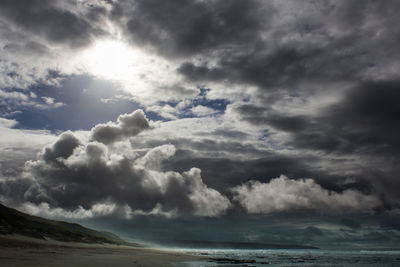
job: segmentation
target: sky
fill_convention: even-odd
[[[38,216],[76,222],[99,229],[111,230],[133,240],[201,240],[313,245],[323,247],[365,247],[398,248],[400,244],[400,140],[400,33],[398,13],[400,2],[395,0],[320,0],[177,0],[167,1],[145,0],[1,0],[0,9],[0,202]]]

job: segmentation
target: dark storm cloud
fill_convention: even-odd
[[[304,158],[291,158],[271,153],[253,150],[253,154],[259,153],[260,159],[238,159],[223,157],[218,158],[204,155],[202,158],[194,148],[190,146],[192,150],[177,150],[175,157],[163,164],[167,167],[177,171],[181,171],[186,169],[190,166],[196,166],[202,170],[203,179],[206,183],[222,192],[227,193],[232,185],[240,184],[250,179],[256,179],[262,181],[268,181],[273,177],[279,176],[284,168],[285,173],[297,178],[309,176],[318,179],[320,175],[315,171],[311,170],[311,167],[307,165]],[[225,147],[225,153],[244,153],[241,151],[236,151],[233,143],[231,148]],[[176,147],[182,146],[182,143],[172,141]],[[214,150],[222,152],[220,147],[216,146]],[[325,186],[330,187],[327,183]]]
[[[349,37],[340,37],[333,39],[327,37],[322,43],[308,43],[308,39],[303,39],[279,45],[275,44],[271,46],[267,43],[260,43],[248,49],[239,49],[220,54],[216,59],[217,63],[210,66],[206,63],[185,62],[176,70],[188,79],[195,82],[216,82],[227,81],[235,83],[256,85],[267,93],[274,93],[281,94],[287,91],[297,91],[306,97],[313,93],[314,87],[302,89],[302,84],[318,84],[318,90],[326,90],[324,83],[343,81],[349,82],[361,79],[365,71],[377,64],[374,54],[375,46],[369,46],[365,39],[342,40]],[[355,43],[360,42],[365,46],[365,51],[361,53]]]
[[[366,82],[355,88],[345,95],[342,102],[328,108],[322,116],[311,120],[311,124],[302,131],[292,133],[291,145],[312,150],[320,150],[330,153],[340,154],[355,158],[365,156],[360,172],[367,179],[387,198],[388,202],[395,206],[399,206],[399,183],[397,178],[400,170],[396,160],[400,152],[400,143],[398,137],[400,133],[400,109],[398,104],[400,100],[400,81],[382,81],[380,82]]]
[[[26,162],[24,174],[18,178],[6,179],[0,183],[0,188],[2,196],[12,197],[13,201],[20,202],[28,201],[37,205],[36,209],[44,209],[50,213],[60,212],[66,216],[86,217],[90,214],[102,214],[108,210],[120,210],[127,217],[135,215],[148,215],[171,216],[190,215],[214,217],[223,214],[230,206],[230,201],[213,188],[209,187],[203,182],[200,169],[191,167],[183,172],[178,172],[163,170],[161,163],[175,154],[175,147],[171,145],[158,146],[148,150],[143,156],[138,156],[133,152],[131,147],[126,147],[122,144],[115,144],[116,140],[125,141],[150,126],[141,109],[118,117],[118,122],[95,126],[89,134],[93,137],[98,137],[99,132],[104,131],[108,134],[111,125],[118,130],[117,135],[111,134],[111,138],[104,139],[104,133],[99,140],[114,142],[109,146],[93,140],[83,141],[71,132],[62,133],[55,142],[45,147],[39,155],[37,159]],[[56,208],[66,209],[60,211]]]
[[[368,181],[375,189],[380,191],[395,206],[399,204],[397,174],[399,170],[398,164],[393,159],[399,155],[400,147],[398,137],[400,133],[399,107],[400,95],[400,83],[396,80],[391,81],[365,82],[348,91],[340,102],[330,105],[318,114],[306,116],[297,116],[280,114],[273,110],[266,108],[247,104],[236,106],[235,110],[242,119],[254,124],[261,124],[289,134],[289,139],[285,144],[298,149],[303,149],[311,151],[321,151],[329,155],[343,156],[348,158],[348,161],[356,159],[361,160],[357,168],[359,168],[355,176]]]
[[[64,132],[64,133],[60,135],[57,141],[53,146],[45,148],[42,156],[44,160],[48,163],[54,162],[57,161],[57,158],[62,158],[66,159],[70,156],[72,155],[74,149],[80,145],[80,141],[71,133],[73,132]]]
[[[205,52],[222,47],[224,49],[233,46],[244,46],[250,41],[257,41],[261,29],[272,14],[272,9],[263,7],[255,0],[245,1],[232,0],[226,1],[203,1],[177,0],[165,2],[150,0],[144,1],[140,0],[134,2],[133,9],[129,10],[123,14],[129,18],[126,25],[127,31],[132,36],[132,41],[141,44],[154,46],[161,53],[167,55],[191,55],[196,53]],[[117,5],[114,10],[121,10],[121,7]]]
[[[299,179],[305,177],[311,177],[320,185],[325,189],[335,192],[341,192],[347,189],[353,189],[367,194],[371,194],[372,188],[370,182],[365,179],[362,175],[339,173],[335,172],[336,168],[331,169],[327,168],[323,158],[316,155],[309,155],[301,153],[296,155],[288,155],[249,144],[244,144],[234,138],[230,140],[217,140],[210,138],[204,133],[203,138],[195,138],[191,139],[187,138],[153,138],[142,141],[137,138],[132,139],[132,146],[143,149],[150,147],[160,146],[164,143],[171,143],[177,148],[175,156],[162,163],[165,168],[180,172],[184,171],[192,166],[196,166],[202,170],[202,175],[204,182],[224,194],[230,195],[229,189],[233,186],[244,183],[250,179],[254,179],[263,182],[268,182],[273,178],[284,174],[293,179]],[[232,136],[229,131],[225,131],[224,136]],[[346,160],[343,161],[338,164],[345,164]],[[351,177],[351,182],[347,181]]]
[[[95,126],[92,130],[92,139],[103,143],[108,144],[132,136],[139,134],[142,131],[150,128],[149,122],[147,120],[142,110],[138,110],[130,114],[124,114],[119,116],[116,123],[110,122],[106,124],[99,124]]]
[[[326,112],[322,116],[309,120],[310,124],[302,131],[294,132],[293,144],[300,147],[304,147],[340,153],[349,153],[374,154],[382,156],[398,155],[400,152],[400,143],[397,137],[400,133],[400,108],[398,104],[400,100],[400,81],[381,81],[379,82],[364,82],[345,95],[342,102],[327,108]]]
[[[276,88],[271,86],[286,86],[290,88],[294,86],[300,81],[317,79],[320,80],[324,79],[323,73],[320,72],[320,65],[323,63],[318,61],[318,55],[322,51],[315,50],[305,51],[301,51],[295,48],[280,48],[276,51],[270,52],[263,52],[268,49],[255,47],[254,50],[244,54],[240,50],[221,58],[217,67],[209,67],[205,65],[195,65],[192,63],[183,63],[177,71],[193,81],[218,81],[227,80],[234,82],[257,85],[261,88],[271,90]],[[315,75],[318,70],[319,75]]]
[[[239,105],[234,105],[234,111],[238,113],[240,118],[253,124],[262,124],[269,125],[275,129],[290,132],[295,132],[300,131],[309,126],[309,122],[310,118],[305,117],[307,116],[286,115],[267,107],[256,106],[251,104],[241,104]]]
[[[264,124],[291,134],[291,140],[289,144],[299,148],[304,148],[342,154],[371,154],[381,156],[397,155],[400,151],[400,144],[397,137],[400,133],[400,121],[399,117],[400,111],[398,103],[400,99],[400,81],[380,81],[378,82],[365,82],[348,91],[340,102],[329,106],[317,115],[286,115],[269,108],[249,104],[237,105],[233,108],[242,119],[254,124]]]
[[[37,42],[31,41],[27,42],[29,43],[23,44],[24,45],[14,43],[8,44],[3,47],[3,50],[7,52],[17,53],[29,55],[32,54],[39,54],[44,55],[48,52],[48,48],[44,45]]]
[[[97,35],[102,34],[102,31],[94,26],[87,20],[79,14],[74,13],[72,7],[70,10],[60,7],[58,1],[38,0],[5,0],[0,2],[0,13],[3,19],[6,18],[6,21],[11,21],[16,26],[32,34],[41,36],[51,42],[62,44],[68,44],[73,47],[86,46]]]
[[[279,95],[288,90],[300,92],[303,97],[307,97],[315,91],[329,90],[326,85],[330,83],[343,82],[352,82],[357,83],[369,76],[390,76],[395,74],[385,67],[398,61],[397,46],[394,41],[400,37],[400,32],[393,26],[397,20],[397,16],[392,12],[399,3],[392,1],[319,1],[286,1],[284,5],[274,6],[275,14],[269,22],[264,24],[262,33],[254,31],[265,38],[248,38],[246,47],[236,47],[234,42],[225,43],[220,52],[215,48],[211,64],[205,60],[200,62],[189,61],[184,63],[176,70],[188,79],[195,82],[222,81],[257,85],[260,89],[265,90],[264,97],[272,93]],[[258,12],[252,15],[257,16]]]

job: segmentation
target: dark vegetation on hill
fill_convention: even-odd
[[[5,235],[21,235],[45,240],[50,239],[67,242],[96,243],[102,243],[122,245],[135,245],[125,241],[113,233],[98,231],[87,228],[75,223],[71,223],[46,219],[39,217],[26,214],[0,204],[0,234]]]

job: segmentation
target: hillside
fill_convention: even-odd
[[[102,232],[87,228],[75,223],[71,223],[46,219],[39,217],[26,214],[0,204],[0,234],[5,235],[10,234],[8,235],[16,234],[41,239],[52,239],[60,241],[69,242],[94,243],[102,243],[126,245],[133,245],[123,240],[115,234],[108,232]]]

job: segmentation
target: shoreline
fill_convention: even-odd
[[[48,240],[42,240],[20,236],[0,236],[0,258],[1,266],[7,267],[10,266],[39,266],[43,267],[52,266],[58,266],[62,267],[73,266],[96,266],[100,267],[107,266],[113,267],[122,266],[139,266],[143,267],[160,266],[183,266],[184,262],[201,261],[208,258],[204,257],[194,256],[174,251],[141,247],[134,247],[122,245],[100,244],[73,243]]]

